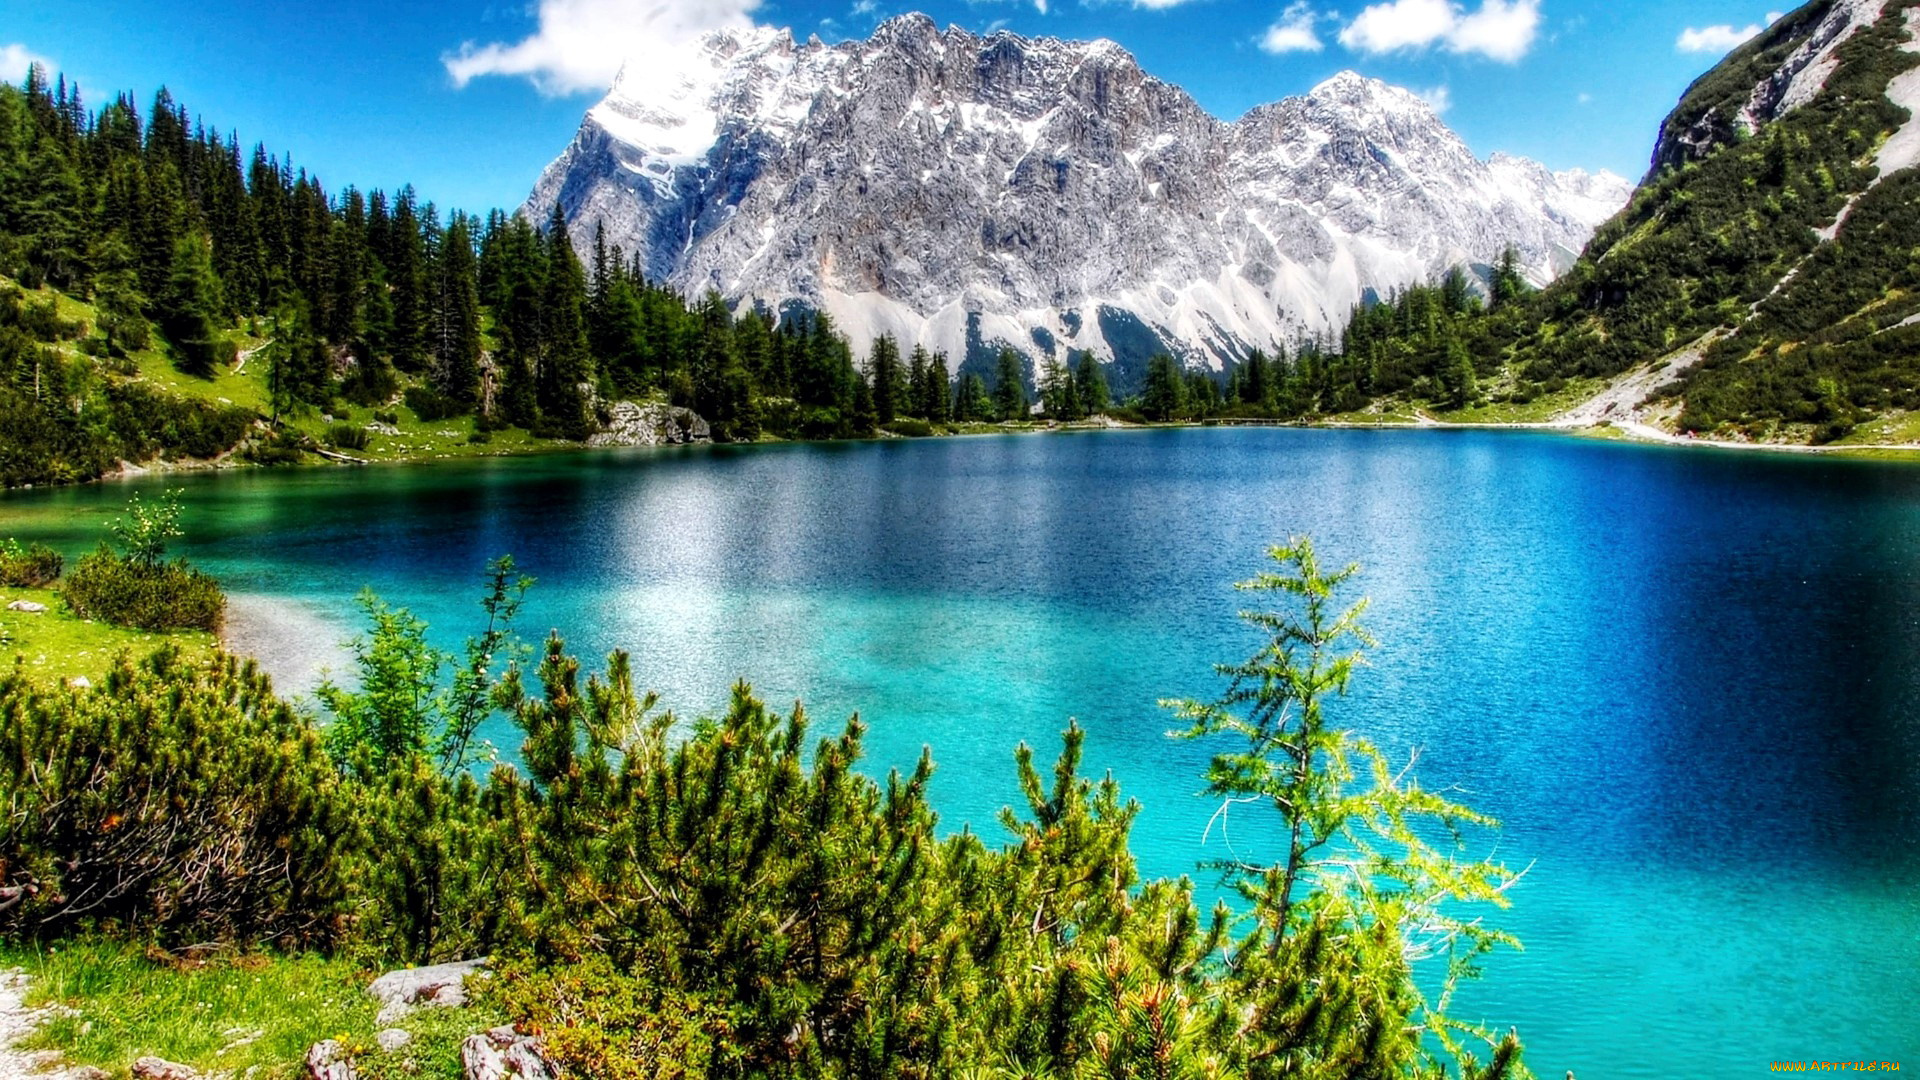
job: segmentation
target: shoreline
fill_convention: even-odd
[[[259,593],[228,594],[225,622],[217,640],[221,649],[235,656],[250,658],[272,681],[276,695],[288,700],[307,696],[328,677],[347,678],[353,670],[353,655],[346,642],[358,631],[340,623],[313,606],[294,599]]]
[[[697,442],[662,444],[670,447],[788,445],[852,441],[882,441],[1101,431],[1233,427],[1277,427],[1340,430],[1500,430],[1529,431],[1636,444],[1820,456],[1920,461],[1920,443],[1857,443],[1813,444],[1747,441],[1686,436],[1667,432],[1638,420],[1608,418],[1592,423],[1576,420],[1514,421],[1449,421],[1415,410],[1415,420],[1288,420],[1251,417],[1223,417],[1171,422],[1077,421],[1062,423],[987,425],[924,436],[907,436],[885,431],[870,437],[832,440],[767,438],[748,443]],[[436,464],[444,462],[515,458],[630,449],[658,449],[654,446],[591,446],[584,443],[542,443],[538,445],[455,455],[429,454],[368,458],[340,457],[288,465],[266,465],[236,460],[231,454],[212,459],[158,460],[144,463],[120,462],[116,468],[97,477],[68,484],[28,484],[0,489],[0,493],[135,480],[156,475],[278,469],[324,469]]]

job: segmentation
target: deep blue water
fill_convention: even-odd
[[[993,832],[993,811],[1018,798],[1010,751],[1027,739],[1048,759],[1069,716],[1089,729],[1088,760],[1144,804],[1134,845],[1147,874],[1192,873],[1212,805],[1194,795],[1207,747],[1165,738],[1174,721],[1155,700],[1216,691],[1211,663],[1244,657],[1258,641],[1234,616],[1266,545],[1308,532],[1328,561],[1359,560],[1378,647],[1335,716],[1399,753],[1420,749],[1419,777],[1506,823],[1484,848],[1531,870],[1496,921],[1525,942],[1459,997],[1459,1013],[1519,1029],[1541,1077],[1751,1076],[1775,1059],[1896,1060],[1920,1069],[1920,467],[1620,445],[1509,431],[1186,430],[629,452],[399,468],[258,472],[165,479],[187,490],[190,554],[243,593],[319,615],[334,639],[351,633],[352,595],[364,584],[426,616],[448,647],[470,632],[483,562],[508,550],[538,579],[522,625],[530,638],[556,626],[585,654],[630,648],[638,677],[682,713],[716,709],[737,676],[781,704],[802,697],[823,730],[857,709],[870,724],[870,767],[908,766],[930,744],[943,823]],[[0,498],[0,535],[49,538],[77,555],[129,493],[118,484]]]

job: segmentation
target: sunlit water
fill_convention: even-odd
[[[1017,797],[1010,751],[1025,739],[1049,756],[1069,716],[1089,729],[1088,760],[1144,804],[1134,845],[1148,874],[1179,875],[1222,848],[1200,844],[1212,805],[1194,795],[1206,747],[1172,740],[1157,699],[1216,691],[1210,663],[1243,657],[1255,644],[1230,584],[1261,569],[1265,545],[1309,532],[1329,561],[1359,560],[1378,647],[1337,716],[1400,753],[1419,748],[1419,777],[1506,822],[1482,847],[1531,870],[1498,921],[1525,941],[1458,1000],[1467,1017],[1518,1028],[1542,1077],[1752,1076],[1776,1058],[1920,1062],[1920,468],[1614,445],[1515,432],[1167,430],[1161,431],[618,453],[402,468],[241,472],[139,482],[186,488],[192,554],[243,598],[289,612],[295,649],[346,638],[362,585],[423,614],[448,648],[474,629],[481,566],[504,551],[539,579],[521,624],[530,638],[557,626],[583,654],[631,649],[637,676],[682,713],[716,710],[736,677],[779,704],[803,698],[823,731],[857,709],[870,724],[869,766],[906,768],[930,744],[943,825],[994,832],[993,811]],[[131,485],[110,484],[0,498],[0,535],[48,539],[75,556],[94,542]]]

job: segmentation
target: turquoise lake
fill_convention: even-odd
[[[1262,569],[1265,546],[1306,532],[1329,561],[1357,560],[1378,646],[1335,716],[1400,754],[1418,748],[1420,778],[1505,822],[1479,849],[1531,870],[1494,920],[1523,939],[1457,1000],[1460,1015],[1520,1029],[1534,1072],[1552,1079],[1760,1075],[1772,1060],[1892,1060],[1920,1069],[1920,467],[1613,444],[1526,432],[1190,429],[858,443],[611,452],[412,467],[206,473],[0,497],[0,536],[47,540],[78,556],[134,490],[184,487],[190,555],[224,579],[240,612],[280,611],[297,644],[328,646],[355,632],[354,594],[365,585],[425,616],[448,648],[475,630],[482,565],[506,551],[537,579],[520,627],[530,640],[557,626],[585,656],[629,648],[637,677],[683,715],[716,709],[737,677],[777,704],[803,698],[823,732],[857,709],[870,725],[869,768],[907,767],[931,745],[943,825],[997,833],[993,812],[1017,798],[1011,750],[1025,739],[1048,761],[1070,716],[1089,729],[1088,761],[1143,804],[1134,844],[1146,874],[1179,875],[1221,848],[1201,846],[1212,804],[1196,796],[1206,745],[1171,740],[1159,697],[1211,695],[1211,663],[1242,658],[1257,645],[1231,584]]]

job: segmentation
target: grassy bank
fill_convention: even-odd
[[[459,1077],[459,1040],[500,1020],[483,1007],[415,1010],[396,1024],[414,1037],[402,1051],[389,1057],[375,1049],[377,1004],[364,989],[377,972],[340,957],[231,953],[189,958],[124,943],[82,938],[45,946],[0,945],[0,968],[20,968],[29,978],[28,1007],[59,1006],[21,1048],[57,1051],[67,1064],[93,1065],[123,1077],[134,1060],[151,1054],[210,1073],[244,1074],[266,1080],[304,1075],[301,1065],[309,1046],[332,1038],[355,1049],[360,1076]]]
[[[97,683],[115,655],[125,649],[141,656],[171,642],[180,646],[190,658],[197,659],[211,652],[215,643],[214,635],[198,631],[175,631],[157,633],[121,627],[74,615],[57,589],[0,587],[0,661],[11,665],[17,658],[35,678],[64,681],[83,676]],[[37,614],[6,609],[6,605],[21,600],[43,604],[48,610]]]

